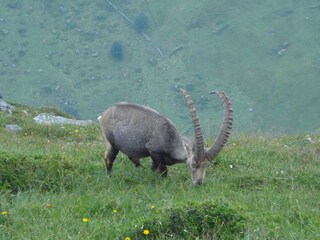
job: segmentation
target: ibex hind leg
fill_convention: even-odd
[[[158,168],[161,176],[166,177],[168,173],[168,171],[167,167],[163,161],[159,166]]]
[[[140,159],[138,158],[129,157],[129,158],[133,164],[137,167],[140,167],[141,166]]]
[[[159,166],[159,163],[153,160],[152,162],[151,169],[154,173],[158,168]]]
[[[107,147],[107,151],[105,153],[104,160],[105,158],[106,170],[108,174],[112,169],[113,163],[119,151],[119,150],[111,146],[111,144],[108,144]]]

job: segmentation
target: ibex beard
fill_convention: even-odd
[[[217,94],[220,98],[224,108],[224,113],[223,122],[220,131],[213,145],[209,148],[205,149],[200,123],[192,100],[189,94],[185,90],[181,89],[179,91],[184,97],[190,113],[195,136],[194,140],[180,134],[171,120],[163,116],[156,111],[148,107],[136,104],[124,103],[119,103],[110,107],[103,113],[99,119],[100,126],[107,145],[107,150],[104,157],[106,165],[107,174],[112,170],[113,163],[119,151],[128,156],[135,166],[140,166],[140,159],[146,157],[151,157],[152,161],[152,171],[159,171],[161,175],[166,176],[168,171],[166,166],[180,163],[187,162],[190,172],[193,184],[198,185],[202,184],[205,176],[205,170],[225,145],[229,136],[232,125],[232,112],[233,112],[229,98],[222,91],[215,91],[210,93]]]

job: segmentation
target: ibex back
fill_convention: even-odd
[[[196,139],[192,140],[180,134],[172,122],[153,109],[141,105],[125,103],[119,103],[107,109],[101,116],[99,120],[102,131],[107,143],[107,150],[105,153],[105,160],[107,172],[111,171],[113,163],[119,151],[127,155],[136,166],[140,166],[140,158],[149,157],[153,160],[151,169],[154,171],[159,170],[162,175],[167,175],[167,165],[171,165],[177,163],[187,162],[190,170],[192,182],[195,184],[202,184],[205,174],[205,170],[209,165],[213,158],[218,154],[225,144],[229,136],[232,124],[232,111],[231,104],[228,97],[222,92],[211,92],[219,95],[224,107],[224,120],[219,134],[215,142],[211,148],[207,149],[204,148],[203,139],[199,121],[192,100],[185,90],[179,89],[184,97],[188,106],[190,112]]]

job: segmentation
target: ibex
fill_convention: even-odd
[[[125,103],[119,103],[108,108],[99,118],[100,126],[107,143],[107,150],[104,157],[106,165],[107,172],[111,171],[113,163],[119,151],[127,155],[136,166],[140,166],[140,158],[149,157],[153,160],[151,169],[154,171],[159,170],[162,175],[167,175],[167,165],[171,165],[177,163],[187,162],[190,172],[193,184],[199,185],[203,182],[206,169],[217,155],[226,143],[229,136],[232,125],[232,108],[228,97],[222,91],[214,91],[209,94],[217,94],[220,98],[224,107],[224,117],[222,126],[220,132],[213,145],[208,149],[204,148],[203,136],[200,125],[193,102],[189,94],[184,90],[180,88],[180,92],[184,97],[190,112],[195,136],[195,140],[185,137],[178,132],[172,121],[162,115],[153,109],[141,105]]]

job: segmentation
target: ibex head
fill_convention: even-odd
[[[200,123],[192,100],[189,94],[183,89],[179,89],[179,91],[183,96],[189,109],[193,126],[195,137],[194,142],[189,140],[184,137],[184,141],[188,152],[188,157],[187,161],[191,176],[192,182],[197,185],[202,185],[205,175],[206,168],[210,165],[211,161],[215,158],[226,143],[229,136],[232,125],[232,115],[233,111],[229,99],[223,92],[219,91],[213,91],[209,94],[217,94],[220,98],[223,104],[224,108],[224,116],[223,123],[221,127],[220,132],[214,143],[210,148],[206,149],[204,147],[203,135],[201,129]]]

